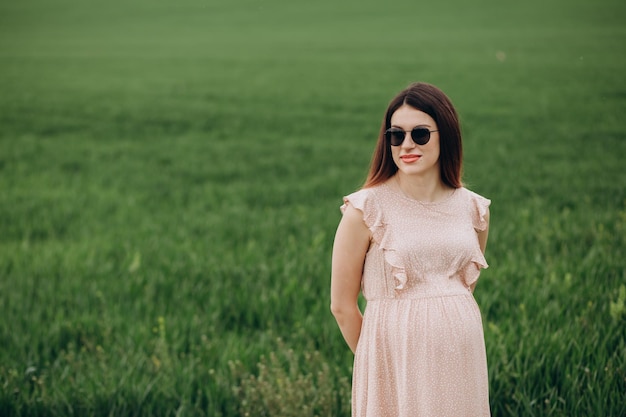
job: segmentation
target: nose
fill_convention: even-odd
[[[401,147],[406,148],[410,148],[408,149],[415,147],[416,145],[412,139],[410,130],[409,132],[405,132],[405,137],[402,143],[401,142]]]

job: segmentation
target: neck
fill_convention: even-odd
[[[398,188],[404,195],[412,199],[423,202],[436,202],[446,198],[454,190],[442,182],[440,177],[433,179],[406,175],[398,171],[394,177]]]

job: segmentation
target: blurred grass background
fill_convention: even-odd
[[[483,273],[476,294],[483,313],[490,371],[491,403],[493,416],[622,416],[626,414],[626,263],[624,259],[626,216],[626,106],[625,3],[616,0],[519,2],[484,0],[472,2],[357,1],[125,1],[29,0],[21,2],[0,1],[0,362],[0,414],[20,416],[67,415],[310,416],[349,416],[351,356],[328,310],[330,253],[342,196],[358,188],[363,181],[384,110],[392,95],[418,79],[438,85],[452,98],[461,116],[465,141],[465,180],[468,187],[492,199],[492,225],[487,257],[492,267]]]

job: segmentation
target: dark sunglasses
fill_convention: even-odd
[[[424,145],[428,143],[430,139],[430,133],[434,132],[438,132],[438,130],[431,131],[425,127],[416,127],[409,131],[405,131],[402,129],[395,127],[385,130],[385,136],[386,140],[389,141],[392,146],[400,146],[404,141],[407,133],[411,133],[411,138],[415,144],[420,145]]]

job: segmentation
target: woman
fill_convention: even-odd
[[[472,294],[481,269],[488,267],[484,255],[488,232],[490,201],[464,188],[461,181],[462,143],[457,113],[447,96],[435,86],[416,82],[401,92],[391,101],[384,119],[366,182],[362,189],[344,198],[343,215],[336,233],[332,256],[331,308],[345,340],[355,355],[353,377],[352,416],[434,417],[489,416],[487,365],[481,316]],[[360,291],[368,302],[363,316],[357,303]]]

